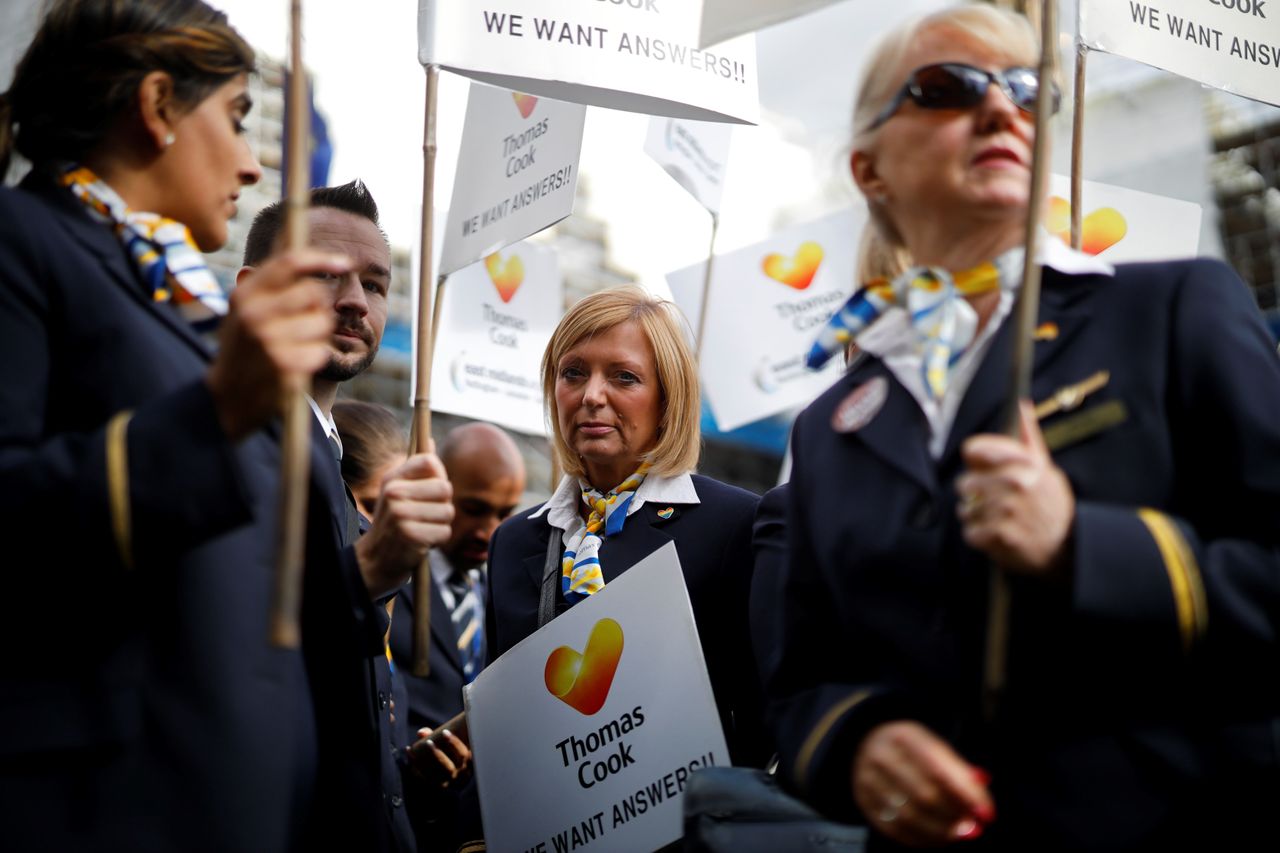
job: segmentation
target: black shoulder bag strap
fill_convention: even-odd
[[[556,616],[557,596],[559,592],[563,553],[561,532],[558,528],[549,525],[549,537],[543,574],[537,624],[539,628],[547,624]]]

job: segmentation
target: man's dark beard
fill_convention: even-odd
[[[339,361],[337,357],[331,357],[328,363],[315,375],[322,380],[332,382],[343,382],[354,378],[370,366],[377,354],[377,347],[373,347],[363,359],[353,364],[343,363]]]

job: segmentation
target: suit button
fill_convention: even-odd
[[[390,801],[393,808],[401,808],[403,804],[403,799],[400,794],[396,794],[391,796]]]
[[[910,526],[915,529],[923,529],[935,526],[938,522],[939,515],[936,504],[932,501],[927,500],[920,503],[912,514],[909,520]]]
[[[390,702],[388,694],[384,691],[379,691],[378,695],[379,705],[380,709],[384,710],[388,709]]]

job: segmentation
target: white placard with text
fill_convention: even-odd
[[[719,213],[733,127],[725,124],[702,122],[666,117],[654,117],[650,122],[644,150],[682,187],[712,213]]]
[[[754,36],[746,36],[704,50],[697,46],[703,0],[581,0],[571,3],[560,0],[419,0],[419,60],[423,65],[436,64],[448,70],[502,87],[572,102],[659,115],[754,124],[759,114]]]
[[[1090,48],[1120,55],[1184,76],[1216,88],[1280,106],[1280,6],[1272,7],[1272,0],[1118,0],[1079,0],[1079,29],[1081,41]]]
[[[441,253],[440,274],[449,274],[552,225],[573,212],[586,107],[478,84],[471,84],[460,152]]]
[[[690,773],[704,766],[728,766],[729,758],[675,546],[672,542],[638,563],[594,595],[565,612],[490,664],[466,690],[465,701],[488,849],[497,853],[556,853],[583,848],[600,853],[658,849],[682,836],[682,796]]]
[[[551,249],[522,242],[450,275],[445,282],[432,370],[431,409],[475,419],[489,421],[526,434],[545,435],[545,419],[539,362],[563,311],[563,290],[557,257]]]
[[[823,323],[847,300],[854,290],[855,251],[866,217],[864,209],[857,207],[787,230],[763,242],[715,258],[709,300],[709,316],[701,349],[700,375],[717,425],[722,432],[810,402],[840,376],[844,366],[840,358],[833,359],[820,371],[810,371],[803,362]],[[699,328],[705,262],[668,274],[667,279],[676,300],[695,329]]]

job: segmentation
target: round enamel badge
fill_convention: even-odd
[[[888,381],[880,375],[858,386],[836,407],[832,417],[832,426],[835,431],[842,433],[852,433],[862,428],[878,414],[887,399],[888,393]]]

